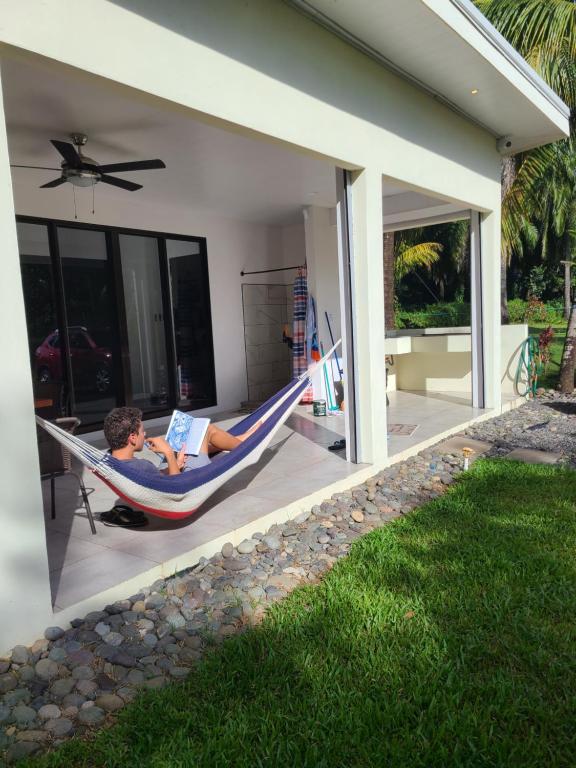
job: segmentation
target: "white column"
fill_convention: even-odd
[[[500,409],[501,405],[502,374],[501,367],[500,277],[501,239],[500,201],[498,196],[493,213],[480,215],[480,239],[482,298],[482,313],[484,393],[484,407],[488,409]]]
[[[387,459],[387,438],[384,325],[383,259],[382,240],[382,180],[379,171],[369,168],[352,174],[351,199],[351,251],[350,255],[351,299],[355,377],[357,452],[357,461],[378,464]]]
[[[2,321],[3,364],[0,379],[0,422],[3,444],[0,474],[0,654],[18,643],[31,643],[52,620],[50,587],[36,436],[32,385],[22,287],[3,104],[0,87],[0,252],[2,256],[2,278],[0,282],[0,302]]]

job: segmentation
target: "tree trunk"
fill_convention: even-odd
[[[576,343],[576,305],[572,305],[567,329],[562,358],[560,371],[559,386],[561,393],[570,394],[574,391],[574,382]]]
[[[393,330],[395,327],[395,318],[394,301],[395,297],[394,282],[394,232],[385,232],[383,235],[383,260],[384,282],[384,314],[385,330]]]
[[[564,319],[569,320],[571,305],[571,263],[568,261],[564,261],[565,274],[564,279]]]
[[[501,308],[501,324],[506,326],[509,322],[509,315],[507,301],[507,256],[502,252],[501,263],[501,302],[500,300]]]
[[[502,159],[501,174],[501,199],[503,199],[510,189],[516,177],[517,171],[517,160],[515,156],[507,156]],[[501,323],[508,324],[509,320],[509,316],[507,302],[507,271],[509,255],[502,248],[501,255]]]

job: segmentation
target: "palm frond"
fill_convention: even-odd
[[[395,258],[395,279],[399,280],[410,272],[420,267],[428,268],[438,260],[443,247],[440,243],[428,242],[411,245],[402,240],[397,243]]]

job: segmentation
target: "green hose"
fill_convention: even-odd
[[[515,386],[516,390],[520,396],[535,396],[538,384],[538,377],[543,370],[543,366],[539,357],[539,349],[538,342],[534,337],[530,336],[522,343],[515,379]],[[520,381],[524,379],[527,382],[524,384]]]

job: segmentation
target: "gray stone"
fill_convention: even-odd
[[[92,680],[82,679],[77,681],[76,686],[77,691],[84,697],[90,697],[97,691],[98,687],[96,683]]]
[[[122,634],[115,632],[108,632],[103,638],[104,642],[111,646],[116,647],[120,646],[124,642],[124,638]]]
[[[273,550],[280,549],[281,545],[280,541],[278,537],[273,535],[264,535],[263,542],[268,548]]]
[[[20,726],[26,726],[35,722],[37,715],[36,710],[26,705],[17,705],[12,712],[12,716],[15,722]]]
[[[11,662],[10,661],[5,659],[1,659],[0,662],[0,675],[2,675],[8,672],[11,666]]]
[[[45,639],[51,642],[59,639],[63,637],[65,633],[63,629],[57,626],[53,626],[46,629],[44,635]]]
[[[88,708],[82,708],[78,714],[78,719],[82,724],[90,726],[95,726],[100,724],[104,721],[106,714],[104,710],[96,705]]]
[[[47,721],[43,727],[56,738],[63,738],[72,734],[74,730],[73,722],[67,718],[59,718]]]
[[[16,688],[18,683],[16,678],[13,674],[10,673],[6,674],[0,675],[0,695],[5,693]]]
[[[62,703],[63,703],[64,709],[68,709],[70,707],[80,708],[87,698],[78,693],[70,693],[65,696]]]
[[[241,571],[250,567],[250,561],[245,558],[227,558],[224,563],[224,568],[228,571]]]
[[[36,675],[42,680],[49,681],[56,677],[59,671],[59,668],[57,663],[49,659],[42,659],[36,663],[35,668]]]
[[[95,626],[94,630],[100,637],[104,637],[110,633],[111,629],[109,624],[103,622],[100,622]]]
[[[116,687],[116,681],[107,674],[101,672],[96,675],[94,682],[97,686],[99,690],[104,691],[113,691]]]
[[[121,614],[126,611],[130,610],[132,605],[130,600],[122,600],[118,601],[111,605],[107,605],[105,609],[106,613],[110,615]],[[105,616],[101,617],[105,619]]]
[[[120,696],[125,703],[129,703],[135,699],[137,695],[137,691],[133,688],[129,686],[124,686],[118,690],[118,696]]]
[[[11,718],[11,708],[5,704],[0,704],[0,725],[9,722]]]
[[[141,670],[137,669],[131,669],[126,677],[126,681],[132,685],[140,685],[144,682],[145,678],[144,674]]]
[[[228,558],[232,557],[234,550],[233,546],[229,541],[222,546],[221,553],[224,558]]]
[[[170,675],[175,678],[183,678],[189,675],[190,669],[186,667],[172,666],[169,670]]]
[[[135,667],[137,663],[135,658],[119,648],[115,653],[112,659],[113,663],[121,666],[130,668]]]
[[[29,649],[21,645],[16,645],[12,651],[11,658],[12,663],[19,664],[23,665],[27,663],[30,657]]]
[[[94,678],[95,674],[94,670],[90,666],[84,665],[79,665],[72,670],[72,677],[76,680],[91,680]]]
[[[95,705],[106,712],[113,712],[123,707],[125,703],[118,695],[107,693],[100,696],[95,700]]]
[[[149,679],[143,684],[145,688],[152,689],[159,689],[164,687],[166,683],[166,679],[163,675],[159,675]]]
[[[239,554],[250,554],[254,551],[257,544],[257,541],[253,539],[246,539],[240,543],[237,548]]]
[[[505,458],[509,460],[513,460],[533,464],[556,464],[561,458],[561,454],[539,450],[518,448],[507,454]]]
[[[14,763],[27,757],[29,757],[39,751],[40,747],[40,743],[35,742],[20,741],[13,744],[8,748],[6,756],[7,762],[9,764]]]
[[[310,517],[312,513],[310,510],[307,510],[302,512],[295,517],[293,518],[293,522],[297,524],[301,524],[306,522]]]
[[[60,708],[54,704],[47,704],[38,709],[38,716],[43,720],[51,720],[60,718],[61,714],[62,714]]]
[[[7,706],[12,707],[22,703],[29,703],[31,699],[31,691],[27,688],[18,688],[9,692],[4,695],[4,702]]]
[[[72,691],[74,686],[75,682],[74,678],[70,677],[56,680],[53,682],[49,689],[52,696],[57,699],[63,698]]]
[[[27,731],[22,731],[16,734],[16,740],[20,742],[36,742],[41,743],[47,741],[50,735],[45,731],[37,730],[25,730]]]
[[[156,593],[152,593],[147,599],[145,604],[147,609],[158,609],[162,607],[166,604],[166,598],[162,595]]]
[[[144,644],[149,647],[152,648],[156,646],[158,642],[158,638],[154,634],[150,633],[144,636],[143,641]]]
[[[63,647],[54,647],[50,650],[48,658],[53,661],[57,663],[61,663],[67,659],[68,653]]]

